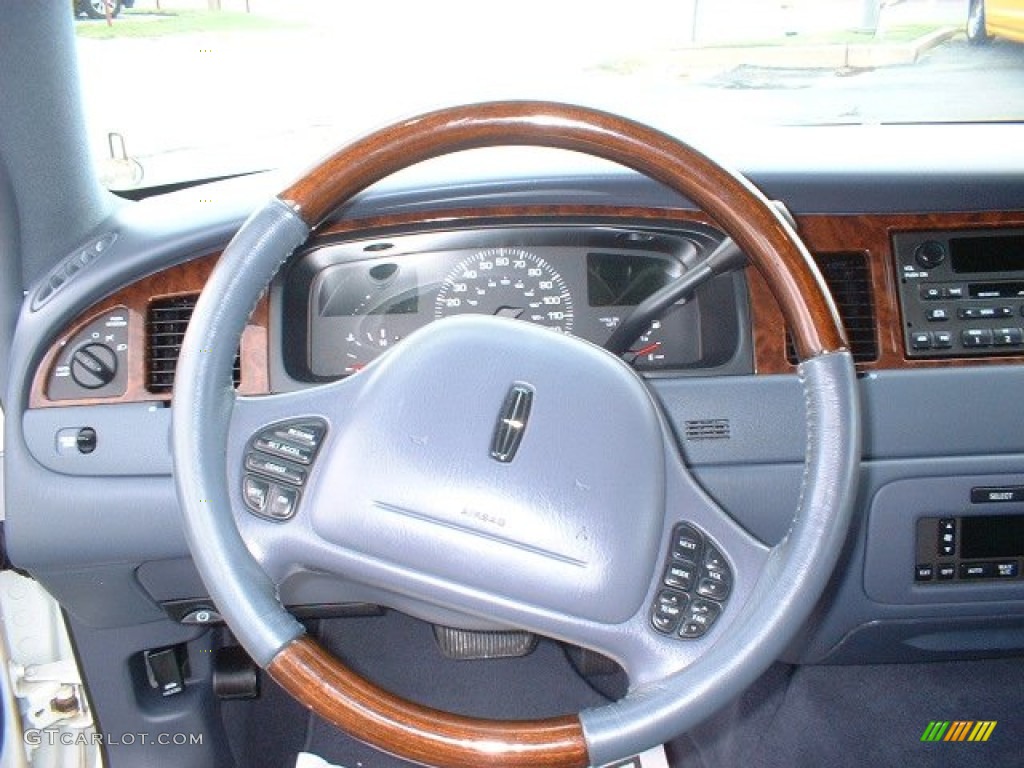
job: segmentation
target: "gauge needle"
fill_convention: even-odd
[[[524,312],[524,308],[507,306],[501,306],[494,312],[494,316],[516,319],[520,318]]]
[[[637,350],[630,350],[631,354],[638,358],[652,353],[662,346],[662,342],[653,342]]]

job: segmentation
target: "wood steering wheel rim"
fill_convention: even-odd
[[[276,205],[284,204],[312,230],[345,202],[374,183],[406,167],[431,158],[463,150],[504,145],[528,145],[572,150],[614,161],[667,185],[693,202],[734,239],[766,279],[790,327],[802,361],[846,350],[846,341],[835,309],[811,258],[788,223],[755,187],[679,140],[641,124],[614,115],[580,107],[542,102],[496,102],[441,110],[395,124],[351,144],[326,159],[277,196]],[[298,635],[279,648],[269,660],[258,658],[276,682],[300,702],[354,737],[400,757],[417,762],[451,768],[476,768],[482,765],[516,768],[584,768],[592,759],[581,719],[576,715],[533,721],[496,721],[457,716],[414,704],[391,694],[353,673],[312,639]],[[191,478],[178,479],[179,495],[184,506]],[[193,395],[184,395],[180,407],[196,407]],[[176,443],[189,428],[174,426]],[[188,449],[175,447],[176,462]],[[189,351],[189,373],[196,366]],[[196,506],[195,516],[208,509]],[[189,530],[191,545],[197,535]]]

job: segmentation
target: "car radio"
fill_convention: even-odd
[[[908,358],[933,358],[987,356],[995,354],[1024,354],[1024,229],[1006,230],[933,231],[896,233],[892,236],[904,324],[905,350]]]

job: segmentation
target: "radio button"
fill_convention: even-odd
[[[932,334],[929,332],[915,332],[911,334],[911,348],[915,350],[926,350],[932,348]]]
[[[1024,335],[1021,328],[998,328],[993,330],[993,342],[995,346],[1018,346],[1024,343]]]
[[[927,320],[931,322],[942,322],[950,319],[950,314],[948,310],[944,308],[937,308],[929,309],[926,313]]]
[[[964,347],[971,348],[984,347],[991,346],[993,342],[993,334],[991,329],[968,329],[961,332],[961,340]]]
[[[1011,307],[1002,306],[1004,307],[976,307],[960,308],[957,315],[962,319],[989,319],[1013,316],[1013,311]]]
[[[963,299],[965,294],[963,286],[952,286],[944,289],[943,294],[945,297],[953,299]]]
[[[943,298],[943,289],[937,286],[920,286],[920,299],[927,301],[938,300]]]
[[[933,347],[937,349],[947,349],[952,347],[953,343],[953,334],[949,331],[937,331],[933,333]]]

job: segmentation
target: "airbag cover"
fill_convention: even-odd
[[[489,317],[462,316],[436,322],[417,332],[358,375],[361,389],[339,420],[319,462],[308,505],[316,532],[328,541],[414,573],[422,584],[438,584],[609,624],[627,620],[640,608],[656,567],[664,516],[665,464],[662,422],[646,386],[622,361],[594,345],[521,321]],[[534,393],[515,457],[503,462],[490,455],[510,390],[518,383]]]

